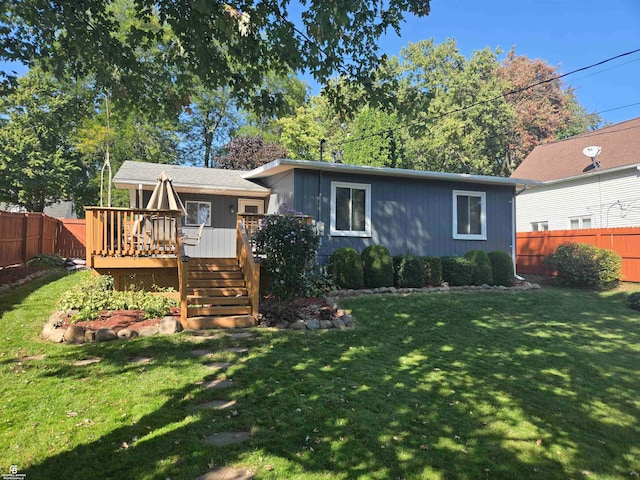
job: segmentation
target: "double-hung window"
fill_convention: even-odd
[[[371,186],[368,184],[364,184],[340,182],[331,182],[331,216],[330,235],[335,236],[346,236],[371,237]]]
[[[465,240],[486,240],[486,192],[466,191],[453,190],[453,238]]]
[[[207,226],[211,226],[211,202],[186,201],[185,204],[187,214],[185,222],[185,226],[198,226],[203,223]]]
[[[569,217],[569,223],[570,229],[587,229],[592,228],[592,223],[591,216],[584,216],[580,217]]]

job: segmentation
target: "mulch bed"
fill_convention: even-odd
[[[41,267],[18,265],[20,266],[11,266],[0,268],[0,285],[7,284],[11,284],[23,279],[32,274],[38,272],[45,270],[45,269]]]
[[[138,331],[146,326],[160,325],[161,318],[144,319],[144,311],[138,310],[118,310],[116,311],[107,311],[100,314],[98,318],[88,321],[82,321],[74,322],[74,325],[80,326],[92,330],[97,330],[105,328],[111,329],[117,333],[119,330],[128,329]],[[171,308],[171,315],[179,318],[179,308]],[[70,325],[69,321],[66,321],[65,326]]]

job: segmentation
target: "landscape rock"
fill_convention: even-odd
[[[42,337],[45,339],[49,339],[52,333],[62,325],[57,323],[59,322],[50,320],[45,323],[45,324],[41,333]]]
[[[181,331],[182,327],[181,323],[175,317],[169,316],[165,316],[161,321],[159,328],[159,333],[163,335],[171,335]]]
[[[159,333],[159,330],[157,326],[156,326],[150,325],[152,326],[146,326],[141,328],[138,332],[139,336],[142,337],[148,337],[153,336]]]
[[[138,332],[134,330],[126,328],[119,331],[117,333],[118,338],[125,339],[132,339],[137,337],[138,336]]]
[[[96,331],[94,330],[89,329],[85,330],[85,342],[88,343],[94,343],[96,340]]]
[[[299,320],[295,322],[291,324],[290,324],[289,328],[293,330],[306,330],[307,328],[307,326],[305,322],[301,320]]]
[[[348,327],[352,326],[353,324],[353,319],[352,315],[348,314],[345,314],[341,319],[345,326]]]
[[[114,340],[118,338],[116,332],[111,329],[106,328],[102,328],[98,330],[97,329],[95,340],[96,338],[96,342],[101,342],[110,341]]]
[[[65,329],[61,328],[57,328],[50,332],[46,339],[52,342],[57,343],[62,343],[64,339],[64,337]]]
[[[330,329],[334,328],[334,325],[332,321],[330,320],[321,320],[320,323],[322,329]]]
[[[67,318],[67,316],[66,312],[61,311],[57,311],[50,315],[50,316],[47,323],[51,323],[58,327],[62,326]]]
[[[85,343],[85,328],[75,325],[71,325],[65,330],[64,337],[64,341],[69,344],[81,344]]]
[[[345,328],[345,324],[342,319],[338,318],[338,319],[333,320],[334,327],[338,329],[343,329]]]
[[[289,328],[290,325],[289,322],[283,321],[279,322],[278,322],[275,327],[279,329],[285,329]]]
[[[320,329],[320,321],[316,319],[310,319],[305,322],[306,323],[306,327],[310,330],[316,330]]]

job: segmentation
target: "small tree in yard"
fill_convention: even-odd
[[[305,285],[305,269],[313,259],[319,244],[319,239],[312,225],[305,223],[302,217],[291,212],[280,214],[267,216],[263,221],[261,228],[254,235],[255,244],[258,251],[265,252],[265,266],[272,275],[273,279],[273,294],[280,299],[286,299],[301,293]]]

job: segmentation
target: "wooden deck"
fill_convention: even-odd
[[[165,210],[155,210],[87,207],[87,263],[96,273],[113,275],[115,289],[138,288],[149,290],[155,287],[173,288],[180,293],[181,322],[186,329],[242,327],[256,325],[259,303],[259,265],[255,263],[252,248],[243,220],[239,215],[236,231],[237,245],[235,258],[215,258],[199,259],[186,257],[181,242],[180,212]]]

